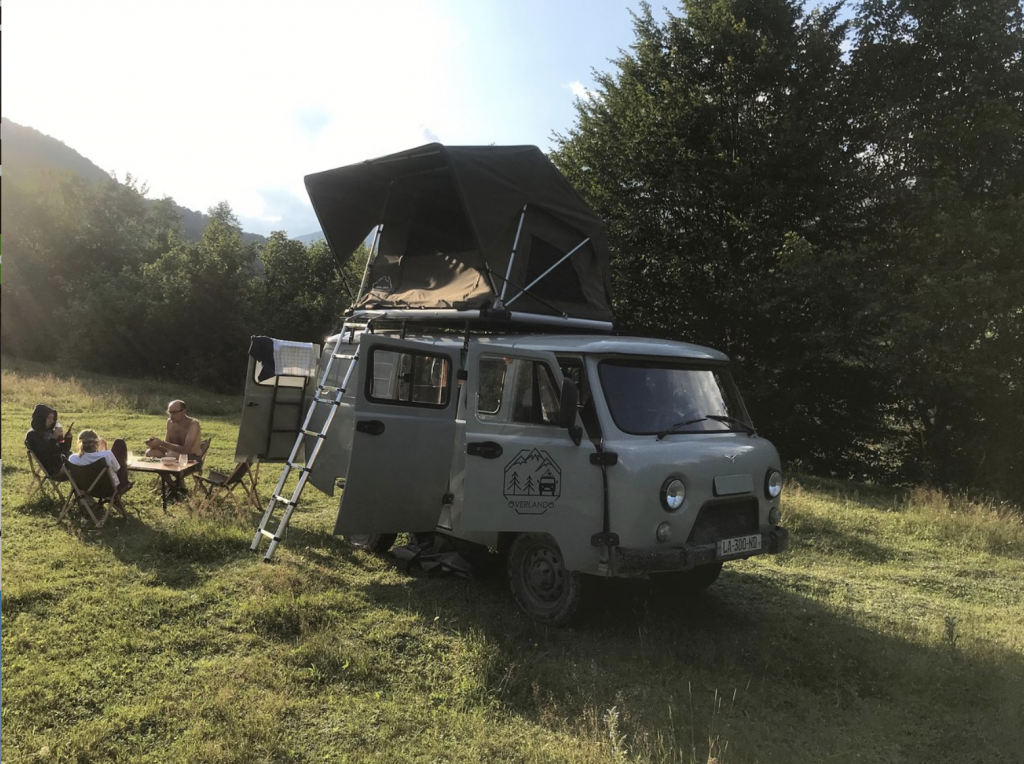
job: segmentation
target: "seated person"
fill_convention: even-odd
[[[146,441],[147,448],[146,456],[159,457],[184,453],[192,460],[198,460],[201,440],[201,428],[199,420],[188,416],[186,405],[183,400],[173,400],[168,405],[167,411],[168,415],[165,439],[151,438]]]
[[[94,430],[86,429],[79,434],[79,452],[70,456],[68,460],[71,464],[82,466],[88,465],[101,460],[105,460],[109,466],[113,482],[117,490],[118,495],[122,495],[133,487],[133,483],[128,480],[128,458],[126,442],[122,439],[115,440],[108,451],[106,441],[98,436]]]
[[[71,444],[71,431],[65,434],[60,427],[55,409],[44,404],[37,404],[32,414],[31,428],[25,435],[25,445],[34,455],[51,478],[63,479],[63,476],[58,476],[62,466],[62,457],[70,454]]]

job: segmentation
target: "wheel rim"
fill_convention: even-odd
[[[558,554],[551,548],[544,546],[538,546],[531,549],[525,557],[522,578],[525,590],[528,595],[539,603],[550,604],[557,602],[564,594],[566,583],[565,579],[566,573],[564,566]]]

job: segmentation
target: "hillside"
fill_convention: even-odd
[[[324,235],[322,231],[318,231],[302,235],[291,237],[295,240],[303,243],[309,245],[325,239]]]
[[[91,182],[98,182],[111,176],[77,151],[56,138],[46,135],[31,127],[21,125],[4,117],[2,121],[3,139],[3,172],[4,182],[18,184],[31,183],[33,176],[48,173],[72,172]],[[209,220],[208,215],[181,206],[175,203],[173,207],[181,219],[183,237],[189,241],[198,241]],[[243,240],[247,242],[266,242],[266,236],[250,233],[243,233]]]
[[[33,403],[43,398],[81,426],[128,438],[130,448],[164,427],[164,405],[179,389],[161,383],[103,377],[53,376],[46,367],[4,361],[2,384],[4,518],[9,534],[3,558],[3,743],[12,761],[117,761],[174,763],[339,762],[695,763],[1018,762],[1024,746],[1024,631],[1024,525],[1015,509],[974,504],[923,491],[900,492],[854,483],[790,476],[783,497],[783,520],[794,536],[790,552],[732,564],[713,587],[697,599],[675,598],[641,581],[602,586],[584,622],[570,630],[541,627],[518,614],[497,561],[475,581],[409,574],[393,561],[348,549],[331,534],[338,502],[308,489],[272,565],[248,552],[258,512],[228,499],[201,513],[193,504],[176,504],[167,515],[143,481],[128,496],[131,518],[91,532],[57,519],[58,507],[31,497],[22,440]],[[192,389],[188,402],[214,440],[208,467],[230,468],[242,399]],[[280,474],[265,464],[259,482],[265,495]]]

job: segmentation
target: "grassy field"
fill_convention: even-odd
[[[642,582],[614,582],[579,626],[561,631],[532,624],[516,611],[497,566],[474,581],[408,575],[388,560],[348,550],[331,534],[337,502],[310,489],[272,566],[248,551],[257,517],[231,501],[200,517],[189,504],[176,504],[166,517],[145,482],[128,495],[132,518],[89,533],[57,521],[55,507],[27,499],[28,476],[22,441],[32,406],[41,400],[59,408],[62,421],[128,439],[130,448],[163,429],[166,400],[183,395],[214,439],[209,462],[221,469],[231,465],[241,399],[93,376],[54,378],[39,367],[4,361],[2,384],[4,523],[9,532],[3,551],[2,729],[4,762],[595,762],[1024,762],[1024,524],[1014,508],[973,505],[924,491],[906,493],[802,477],[788,481],[782,514],[795,539],[790,553],[734,564],[704,596],[688,602],[671,599]],[[260,483],[266,491],[278,476],[268,467]]]

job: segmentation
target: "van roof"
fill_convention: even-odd
[[[728,363],[729,357],[720,351],[690,343],[668,340],[630,336],[618,336],[575,334],[471,334],[471,341],[527,350],[536,350],[563,354],[567,353],[601,355],[646,356],[687,359],[721,363]],[[429,344],[448,346],[463,344],[464,336],[453,333],[417,335],[408,339]]]

